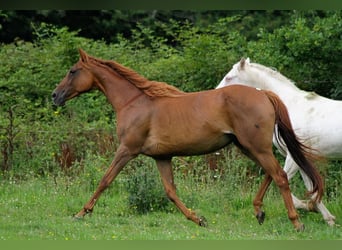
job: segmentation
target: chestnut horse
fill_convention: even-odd
[[[156,162],[167,196],[187,218],[201,226],[206,226],[206,219],[198,216],[184,205],[177,195],[174,180],[171,161],[174,156],[200,155],[212,152],[233,143],[237,146],[249,157],[261,166],[265,173],[265,178],[253,202],[256,217],[259,223],[263,223],[265,215],[261,208],[264,195],[273,179],[279,188],[288,212],[288,216],[296,230],[304,230],[304,225],[300,222],[292,200],[286,174],[274,156],[272,150],[272,140],[275,124],[280,135],[297,163],[313,182],[313,192],[318,192],[316,197],[319,201],[323,193],[323,187],[321,177],[311,162],[309,150],[298,140],[292,128],[286,108],[279,98],[270,91],[259,91],[254,88],[243,86],[233,86],[220,89],[191,93],[185,93],[172,86],[162,82],[150,81],[132,70],[113,61],[99,59],[90,56],[80,49],[80,59],[70,70],[53,92],[52,97],[55,105],[64,105],[66,101],[92,89],[97,89],[103,92],[117,114],[117,133],[120,144],[117,150],[113,161],[101,180],[94,194],[75,217],[83,218],[87,213],[91,213],[102,192],[108,187],[128,162],[140,154],[152,157]]]

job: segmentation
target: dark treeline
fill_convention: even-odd
[[[288,21],[293,11],[266,11],[236,10],[202,11],[180,11],[150,10],[146,11],[142,10],[61,10],[50,10],[10,11],[0,10],[0,41],[4,43],[10,43],[18,39],[28,41],[33,41],[34,27],[43,22],[54,25],[58,27],[67,27],[72,31],[79,31],[79,35],[87,38],[91,38],[95,40],[103,40],[109,43],[117,41],[117,34],[121,34],[124,37],[129,39],[132,34],[132,30],[136,28],[138,23],[150,27],[155,31],[158,36],[167,36],[160,27],[161,24],[168,23],[171,19],[182,23],[189,23],[196,26],[200,29],[207,27],[221,18],[235,16],[240,16],[239,20],[234,25],[234,30],[238,30],[249,39],[255,39],[259,28],[263,28],[270,31]],[[314,15],[323,15],[323,12],[316,11]]]

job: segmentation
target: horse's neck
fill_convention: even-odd
[[[295,98],[303,94],[301,90],[294,85],[291,81],[282,76],[278,76],[277,73],[272,73],[264,71],[259,69],[251,68],[249,78],[257,84],[259,88],[269,90],[275,93],[281,97],[283,97],[287,99],[290,98]]]
[[[127,80],[120,77],[113,72],[107,72],[102,69],[102,70],[95,72],[98,77],[98,88],[102,91],[109,101],[116,112],[120,111],[124,107],[137,97],[141,95],[143,92],[136,87]]]

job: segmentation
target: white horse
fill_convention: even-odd
[[[305,143],[309,146],[315,149],[323,156],[328,159],[342,159],[342,101],[337,101],[320,96],[313,92],[307,92],[296,87],[294,83],[278,72],[262,65],[250,62],[249,57],[235,64],[222,80],[216,88],[218,88],[233,84],[241,84],[258,88],[272,91],[278,95],[287,106],[293,127],[299,137],[305,139]],[[296,207],[310,211],[319,211],[322,215],[325,221],[330,225],[335,225],[335,217],[328,210],[322,202],[314,203],[300,200],[292,194],[293,201]],[[275,145],[286,158],[284,168],[290,180],[299,169],[305,185],[308,190],[312,190],[312,184],[308,177],[301,171],[285,148],[275,144]]]

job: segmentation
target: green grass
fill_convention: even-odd
[[[164,240],[168,239],[189,240],[205,239],[210,240],[236,239],[240,240],[251,239],[271,239],[275,240],[286,239],[342,239],[342,231],[340,226],[330,227],[324,222],[320,214],[314,213],[300,212],[300,217],[306,228],[304,232],[297,233],[288,219],[282,200],[277,190],[272,186],[265,198],[264,207],[266,218],[264,224],[260,226],[253,214],[252,200],[256,190],[250,190],[237,185],[232,185],[226,181],[221,180],[209,183],[202,183],[196,182],[191,178],[185,178],[178,183],[179,195],[186,205],[201,215],[205,216],[209,224],[208,228],[202,228],[189,221],[171,204],[167,211],[150,212],[142,215],[133,212],[127,208],[128,195],[123,188],[124,174],[116,180],[108,190],[103,194],[95,207],[92,215],[80,220],[73,219],[72,215],[80,210],[84,204],[90,197],[92,191],[84,177],[48,177],[17,182],[6,180],[0,181],[0,239],[48,239],[71,240],[87,239],[94,240],[104,239],[111,240]],[[337,224],[341,223],[342,213],[341,200],[330,201],[327,205],[331,212],[337,216]]]

